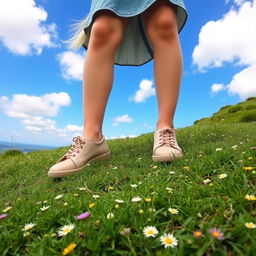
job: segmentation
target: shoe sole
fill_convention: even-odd
[[[108,152],[104,154],[91,159],[82,166],[82,167],[75,169],[63,171],[53,172],[48,172],[48,177],[54,178],[58,178],[71,175],[75,173],[80,171],[82,169],[89,163],[93,162],[97,160],[104,160],[108,159],[111,155],[111,152]]]
[[[160,161],[167,162],[177,160],[177,159],[182,157],[184,156],[183,154],[177,155],[171,155],[167,154],[169,155],[164,155],[158,156],[152,155],[152,160],[155,162]]]

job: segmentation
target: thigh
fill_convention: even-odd
[[[177,7],[174,3],[173,5],[169,0],[158,0],[154,3],[141,14],[142,18],[144,19],[146,28],[147,30],[151,27],[158,22],[159,19],[167,20],[173,24],[177,24]]]

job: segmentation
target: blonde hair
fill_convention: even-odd
[[[66,46],[68,49],[73,50],[79,49],[84,43],[84,42],[88,40],[88,35],[85,33],[84,28],[87,21],[87,17],[89,16],[86,16],[86,17],[80,20],[75,20],[77,21],[73,23],[75,24],[68,25],[72,28],[70,28],[70,33],[72,34],[70,38],[66,40],[61,40]]]

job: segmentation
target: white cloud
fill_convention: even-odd
[[[83,126],[80,126],[69,124],[64,129],[65,132],[82,132],[84,128]]]
[[[118,122],[132,122],[132,118],[128,116],[130,115],[126,114],[115,118],[115,121]]]
[[[234,1],[238,6],[238,8],[231,7],[231,10],[220,19],[216,21],[209,21],[202,27],[199,36],[199,43],[194,49],[192,56],[194,65],[197,65],[199,71],[204,72],[208,69],[213,68],[220,68],[226,63],[232,63],[233,65],[242,67],[246,66],[248,67],[233,77],[232,81],[225,87],[230,95],[237,94],[243,99],[249,96],[255,96],[255,78],[252,73],[255,69],[256,59],[256,31],[255,27],[256,21],[256,0],[252,1]],[[249,72],[250,76],[246,76],[243,74],[248,74]]]
[[[58,113],[61,106],[66,106],[70,105],[71,100],[68,94],[64,92],[60,92],[62,93],[57,93],[47,94],[40,96],[35,96],[23,94],[14,94],[11,100],[5,96],[0,97],[0,108],[2,108],[7,116],[18,118],[27,118],[31,116],[56,116]]]
[[[244,100],[252,96],[256,96],[256,64],[255,64],[243,70],[234,76],[231,82],[227,85],[227,89],[230,95],[237,94],[239,94],[242,100],[243,99]]]
[[[55,129],[56,121],[48,118],[46,118],[39,116],[32,116],[26,119],[22,119],[21,122],[26,126],[32,126],[47,127],[49,129]]]
[[[114,126],[118,126],[120,122],[129,123],[133,121],[131,117],[130,118],[128,114],[126,114],[115,118],[113,123],[111,124]]]
[[[13,95],[11,100],[5,96],[0,97],[0,108],[7,116],[20,119],[25,128],[35,134],[46,132],[49,134],[53,134],[57,136],[69,136],[69,133],[79,132],[83,132],[83,127],[71,124],[69,124],[63,128],[58,128],[55,120],[46,117],[57,116],[61,106],[70,106],[71,100],[68,94],[63,92],[57,93],[45,94],[41,96],[35,96],[23,94],[17,94]]]
[[[216,83],[211,86],[211,91],[212,93],[216,93],[220,91],[225,89],[225,88],[223,84],[220,84]]]
[[[129,96],[129,101],[130,100],[134,101],[138,103],[143,102],[145,102],[145,100],[153,95],[155,95],[155,88],[152,87],[153,83],[152,81],[147,79],[143,79],[140,83],[139,88],[140,89],[136,91],[134,96],[130,97]]]
[[[34,0],[0,0],[0,42],[13,53],[22,55],[41,54],[44,47],[56,47],[57,45],[54,41],[57,39],[56,24],[53,23],[49,24],[44,24],[47,19],[47,12],[40,6],[36,6],[36,5]]]
[[[195,48],[193,52],[193,64],[197,65],[200,70],[213,67],[220,67],[224,65],[224,62],[231,62],[237,61],[237,64],[242,65],[250,65],[256,62],[256,32],[255,28],[256,20],[256,1],[254,0],[253,3],[249,2],[245,2],[237,11],[232,8],[221,20],[207,22],[201,29],[199,36],[199,43]]]
[[[235,4],[239,6],[243,4],[246,0],[225,0],[226,5],[227,4],[232,1],[234,1]]]
[[[26,129],[35,133],[38,133],[42,131],[42,128],[41,127],[31,126],[26,126]]]
[[[67,51],[57,55],[57,59],[59,62],[61,67],[62,73],[62,77],[65,79],[82,80],[83,67],[84,61],[84,56],[83,56],[80,54],[71,51]]]

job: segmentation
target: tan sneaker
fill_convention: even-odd
[[[177,130],[175,128],[171,128],[166,126],[166,127],[161,128],[156,130],[154,134],[154,142],[152,158],[153,161],[171,161],[183,156],[182,150],[179,146],[176,140],[176,134]]]
[[[77,172],[86,166],[90,162],[100,159],[108,159],[111,155],[108,145],[105,140],[103,135],[101,140],[97,142],[93,141],[90,139],[85,137],[77,136],[72,139],[75,143],[67,152],[67,153],[57,160],[56,164],[53,165],[48,172],[48,177],[52,177],[54,178],[59,177],[63,177]]]

